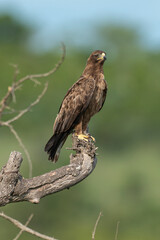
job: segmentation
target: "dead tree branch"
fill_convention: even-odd
[[[1,214],[0,212],[0,216],[6,219],[11,222],[17,227],[23,231],[27,232],[42,239],[49,240],[56,240],[55,238],[47,236],[48,235],[45,235],[33,230],[30,228],[24,225],[15,219],[12,218],[6,215],[2,212]]]
[[[17,140],[19,144],[22,148],[23,149],[28,161],[29,167],[29,177],[32,177],[32,163],[30,155],[27,149],[23,143],[20,137],[16,131],[11,124],[6,124],[7,128],[8,126],[11,132],[15,137]]]
[[[30,104],[29,106],[22,110],[18,112],[18,114],[8,120],[3,121],[2,118],[3,114],[4,114],[6,109],[11,109],[11,113],[16,113],[16,111],[15,110],[10,108],[9,104],[10,106],[11,101],[16,102],[16,97],[15,93],[17,89],[19,89],[24,82],[28,80],[30,80],[36,83],[40,83],[35,79],[40,78],[42,78],[47,77],[55,72],[60,66],[63,62],[65,57],[65,47],[62,43],[62,48],[63,52],[61,57],[58,63],[56,64],[54,68],[49,71],[45,73],[39,74],[34,74],[28,75],[18,80],[17,79],[18,74],[19,72],[18,67],[17,65],[13,65],[15,69],[15,72],[12,85],[8,87],[8,90],[6,94],[2,99],[0,102],[0,126],[7,126],[13,134],[24,151],[26,155],[28,161],[29,167],[29,177],[33,176],[32,175],[32,164],[30,155],[27,149],[23,143],[20,137],[16,131],[11,124],[12,123],[17,120],[21,118],[25,113],[29,112],[32,107],[39,103],[39,102],[44,95],[48,87],[48,83],[46,83],[43,89],[41,94],[37,97],[35,101]]]
[[[18,115],[11,119],[5,122],[1,122],[1,126],[7,126],[13,134],[17,140],[19,144],[23,149],[26,155],[29,165],[29,176],[31,179],[32,175],[32,163],[30,155],[27,149],[23,143],[21,139],[16,131],[10,123],[15,121],[19,119],[23,115],[27,112],[35,105],[38,103],[45,93],[48,87],[48,83],[46,83],[42,92],[33,103],[32,103],[25,109],[21,111],[20,112]]]
[[[48,88],[48,82],[46,82],[44,86],[44,88],[42,92],[37,98],[34,102],[33,102],[26,108],[20,111],[17,116],[14,117],[4,123],[5,125],[6,123],[6,125],[11,123],[17,120],[21,117],[27,112],[29,112],[32,107],[39,103],[39,102],[46,92]],[[1,124],[3,125],[3,121]]]
[[[39,74],[34,74],[28,75],[18,80],[16,80],[17,78],[18,70],[16,65],[15,69],[16,67],[14,79],[12,85],[8,87],[8,90],[6,94],[2,99],[0,102],[0,120],[4,111],[8,106],[8,101],[10,97],[12,97],[15,92],[21,85],[21,84],[27,80],[30,80],[35,81],[36,78],[42,78],[47,77],[56,72],[57,70],[63,62],[65,57],[65,47],[62,43],[62,48],[63,52],[61,58],[57,64],[56,64],[54,68],[49,71],[45,73]]]
[[[76,152],[76,154],[71,154],[70,159],[70,164],[68,165],[36,177],[26,179],[22,177],[19,171],[22,161],[21,153],[15,151],[11,153],[8,161],[6,165],[2,169],[0,173],[0,206],[3,206],[9,203],[24,201],[28,201],[32,203],[39,203],[40,199],[45,196],[51,194],[58,192],[62,190],[67,189],[83,180],[85,178],[92,172],[96,165],[96,149],[94,145],[90,139],[88,142],[78,140],[77,137],[73,136],[73,148]]]
[[[13,240],[17,240],[21,235],[24,231],[22,228],[19,233],[17,235]],[[33,214],[31,214],[27,221],[25,225],[27,227],[33,217]],[[4,213],[3,214],[4,216]]]

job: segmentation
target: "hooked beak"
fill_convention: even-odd
[[[106,54],[104,53],[103,52],[97,60],[104,60],[104,62],[107,58],[106,59]]]

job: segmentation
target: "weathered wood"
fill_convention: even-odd
[[[49,172],[42,175],[27,179],[25,179],[21,176],[19,171],[22,160],[21,153],[15,151],[11,153],[8,161],[6,165],[2,167],[0,174],[0,206],[3,206],[9,203],[24,201],[28,201],[32,203],[39,203],[40,199],[46,196],[60,191],[64,189],[69,188],[74,185],[78,183],[84,179],[92,172],[96,165],[97,160],[95,151],[96,151],[95,146],[91,140],[87,142],[78,140],[77,137],[73,137],[73,149],[76,153],[70,155],[70,164]]]

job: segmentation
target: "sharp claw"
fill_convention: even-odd
[[[76,134],[79,140],[83,140],[87,142],[88,142],[88,139],[91,138],[93,142],[94,141],[95,143],[95,138],[90,135],[78,134],[80,135]]]
[[[82,134],[78,135],[77,136],[79,140],[83,140],[87,142],[88,142],[88,138],[90,138],[86,135]]]
[[[96,141],[94,137],[90,136],[93,142],[94,141],[95,142]]]

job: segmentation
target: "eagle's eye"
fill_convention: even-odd
[[[100,56],[99,55],[98,53],[93,55],[96,57]]]

